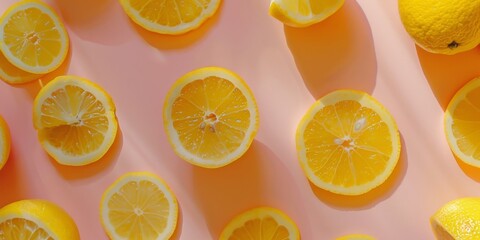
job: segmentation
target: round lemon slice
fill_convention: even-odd
[[[145,172],[132,172],[124,175],[116,181],[104,192],[100,206],[100,215],[103,226],[110,238],[118,240],[125,239],[142,239],[161,240],[170,239],[177,225],[178,211],[178,206],[176,198],[172,191],[168,187],[163,180],[151,173]]]
[[[51,72],[60,66],[66,58],[69,47],[69,40],[68,35],[61,21],[53,9],[43,2],[36,0],[24,0],[14,4],[6,10],[0,19],[0,49],[9,62],[20,69],[27,72],[37,74],[43,74]]]
[[[208,168],[217,168],[231,163],[242,156],[250,146],[256,134],[258,127],[258,109],[253,94],[245,82],[236,74],[226,69],[217,67],[208,67],[195,70],[184,75],[175,82],[167,95],[164,106],[164,126],[169,140],[177,154],[183,159],[195,165]]]
[[[21,200],[7,205],[0,209],[0,239],[38,239],[79,240],[80,238],[79,233],[76,225],[72,218],[61,208],[55,204],[44,200]]]
[[[295,223],[284,213],[278,209],[267,207],[260,207],[258,208],[252,209],[241,214],[232,219],[227,225],[222,232],[219,239],[224,240],[282,240],[286,239],[291,240],[300,240],[300,233]]]
[[[4,119],[0,116],[0,168],[1,170],[6,163],[9,157],[11,144],[11,139],[9,129],[7,124]]]
[[[115,105],[109,94],[96,84],[86,79],[75,76],[60,76],[51,81],[42,88],[34,100],[33,115],[34,126],[38,133],[38,137],[42,146],[48,153],[52,157],[59,163],[64,165],[79,166],[92,163],[98,160],[106,153],[113,143],[117,132],[118,125],[115,114]]]
[[[296,137],[298,157],[303,170],[310,181],[318,187],[334,193],[345,195],[359,195],[367,192],[383,183],[390,175],[394,169],[399,159],[401,146],[399,133],[395,121],[388,111],[375,99],[366,93],[353,90],[338,90],[326,95],[313,104],[301,121],[297,129]]]
[[[294,27],[306,27],[324,20],[333,14],[344,5],[344,0],[272,0],[270,6],[269,11],[270,15],[274,17],[285,24]]]

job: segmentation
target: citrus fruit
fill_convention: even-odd
[[[16,67],[9,62],[1,52],[0,53],[0,79],[9,84],[20,84],[29,82],[36,79],[39,79],[42,75],[26,72]]]
[[[368,235],[362,234],[349,234],[351,235],[347,235],[337,238],[335,239],[337,240],[374,240],[376,239]]]
[[[450,55],[469,50],[477,46],[480,42],[480,0],[425,0],[421,1],[415,0],[399,0],[398,4],[401,20],[406,30],[418,45],[427,51],[434,53],[448,54]]]
[[[301,121],[297,129],[296,139],[298,156],[301,166],[309,180],[318,187],[331,192],[344,195],[359,195],[367,192],[383,183],[390,175],[398,162],[401,146],[399,134],[395,121],[386,109],[375,99],[366,93],[353,90],[337,90],[323,97],[313,104]]]
[[[0,209],[0,239],[17,239],[22,240],[26,239],[49,240],[53,239],[60,240],[79,240],[80,238],[76,224],[68,214],[61,208],[55,204],[48,201],[32,199],[30,200],[21,200],[9,204]]]
[[[174,194],[162,180],[154,174],[146,172],[132,172],[124,175],[117,179],[103,194],[100,207],[100,215],[102,224],[109,237],[116,240],[125,239],[145,239],[158,240],[169,239],[176,227],[178,214],[178,207],[176,198]]]
[[[279,20],[283,23],[290,26],[295,27],[306,27],[319,22],[325,19],[335,13],[339,9],[343,6],[345,0],[271,0],[269,10],[269,14]]]
[[[101,87],[86,79],[75,76],[59,76],[44,86],[39,92],[34,101],[33,114],[34,127],[38,132],[38,137],[43,148],[59,163],[65,165],[77,166],[84,165],[97,161],[104,155],[113,143],[116,135],[118,126],[115,114],[115,108],[112,98]]]
[[[1,170],[7,161],[10,153],[10,151],[11,141],[9,129],[7,124],[4,119],[0,116],[0,168]]]
[[[435,235],[438,240],[469,239],[480,239],[480,198],[461,198],[448,202],[443,206],[431,217],[430,222]]]
[[[14,4],[7,9],[0,19],[0,49],[8,61],[15,66],[24,71],[37,74],[44,74],[52,71],[59,67],[65,59],[67,55],[69,47],[69,40],[68,35],[62,23],[56,13],[46,4],[37,0],[24,0]]]
[[[136,23],[147,30],[163,34],[177,35],[196,29],[204,22],[216,12],[220,4],[220,0],[137,0],[120,0],[120,2],[128,16]]]
[[[236,74],[226,69],[215,67],[208,67],[192,71],[179,78],[174,84],[167,95],[164,108],[164,124],[168,138],[176,153],[185,160],[195,165],[208,168],[216,168],[229,164],[242,156],[250,146],[256,134],[258,127],[258,110],[253,94],[245,82]]]
[[[259,207],[245,212],[233,218],[227,225],[222,232],[219,239],[222,240],[300,240],[300,233],[295,223],[284,213],[278,209],[267,207]]]
[[[462,161],[472,166],[480,167],[480,141],[480,134],[477,126],[480,122],[480,78],[476,78],[469,82],[459,90],[456,93],[448,105],[444,117],[444,125],[447,141],[453,153]]]

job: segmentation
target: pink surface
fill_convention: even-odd
[[[217,239],[222,227],[236,214],[253,207],[266,205],[282,209],[298,224],[303,239],[331,239],[348,233],[365,233],[380,239],[433,239],[428,219],[441,205],[455,198],[478,195],[480,171],[457,162],[448,148],[442,129],[443,110],[454,92],[466,82],[480,74],[480,53],[478,48],[466,53],[450,56],[430,54],[416,47],[401,25],[395,0],[348,0],[340,11],[325,21],[305,29],[288,28],[268,15],[269,0],[224,0],[216,15],[196,31],[176,37],[153,34],[138,27],[129,20],[116,0],[49,0],[50,4],[58,11],[65,23],[71,38],[71,50],[67,62],[58,70],[45,78],[44,82],[56,75],[71,74],[85,77],[100,84],[111,94],[115,102],[121,131],[113,147],[103,160],[85,167],[67,167],[56,164],[40,147],[32,122],[32,102],[40,87],[38,82],[14,87],[0,81],[0,113],[9,124],[13,138],[11,158],[0,172],[0,206],[19,199],[40,198],[51,200],[69,212],[78,225],[82,239],[107,239],[99,221],[99,203],[103,192],[116,178],[129,171],[152,171],[165,179],[177,196],[180,206],[180,219],[174,239]],[[341,88],[353,88],[369,92],[386,106],[397,121],[402,138],[403,148],[399,164],[387,182],[373,192],[357,197],[336,196],[310,185],[300,168],[296,156],[294,133],[299,120],[311,104],[325,93]],[[261,127],[250,150],[238,161],[224,168],[209,170],[192,166],[176,156],[168,143],[163,129],[162,110],[165,94],[176,79],[191,69],[213,65],[228,68],[242,76],[253,90],[259,106]],[[15,0],[1,0],[0,11],[4,11]]]

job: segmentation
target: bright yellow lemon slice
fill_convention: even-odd
[[[300,233],[295,223],[284,213],[280,210],[268,207],[262,207],[258,208],[252,209],[241,214],[232,219],[227,225],[222,232],[219,239],[222,240],[300,240]]]
[[[446,110],[444,117],[444,127],[447,141],[453,153],[462,161],[472,166],[480,167],[480,132],[477,130],[480,123],[480,78],[476,78],[468,83],[458,91],[451,100]]]
[[[301,121],[298,127],[296,136],[297,148],[300,163],[309,180],[317,186],[330,192],[346,195],[359,195],[367,192],[381,184],[389,177],[398,162],[401,147],[399,133],[395,121],[389,113],[379,102],[369,95],[363,92],[351,90],[338,90],[321,98],[310,108]]]
[[[168,187],[163,180],[151,173],[145,172],[134,172],[125,174],[121,177],[107,189],[103,195],[100,206],[100,215],[103,226],[110,238],[118,240],[123,239],[140,239],[159,240],[170,239],[176,227],[178,215],[178,206],[176,198],[172,191]]]
[[[1,170],[6,163],[9,157],[11,144],[11,139],[9,129],[7,124],[4,119],[0,116],[0,168]]]
[[[55,204],[44,200],[21,200],[7,205],[0,209],[0,239],[12,240],[17,239],[22,240],[26,239],[47,240],[79,240],[80,238],[76,224],[68,214],[61,208]]]
[[[270,15],[274,17],[282,22],[287,25],[294,27],[305,27],[321,21],[325,19],[333,14],[344,4],[344,0],[271,0],[269,11]]]
[[[220,0],[120,0],[121,5],[130,18],[136,23],[146,29],[158,33],[175,35],[187,32],[197,28],[205,21],[215,13],[220,4]]]
[[[41,89],[34,101],[33,116],[34,126],[38,132],[38,137],[44,149],[59,163],[65,165],[77,166],[84,165],[97,161],[105,154],[113,143],[116,135],[118,126],[115,114],[115,106],[109,94],[96,84],[86,79],[75,76],[60,76],[51,81]]]
[[[228,70],[217,67],[208,67],[195,70],[186,74],[177,80],[167,95],[164,107],[164,125],[170,142],[179,156],[192,164],[208,168],[215,168],[227,165],[239,158],[246,152],[255,137],[258,127],[258,112],[256,102],[251,91],[245,82],[236,74]]]
[[[36,0],[24,0],[10,6],[0,19],[0,49],[8,61],[15,66],[24,71],[36,74],[44,74],[52,71],[59,67],[65,59],[67,55],[69,47],[69,40],[68,35],[61,21],[53,9],[43,2]]]

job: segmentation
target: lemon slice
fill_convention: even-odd
[[[33,80],[39,79],[42,75],[26,72],[16,67],[9,62],[1,52],[0,53],[0,79],[9,84],[20,84],[29,82]]]
[[[252,209],[241,214],[232,219],[223,230],[220,236],[220,240],[300,240],[300,233],[295,223],[284,213],[280,210],[268,207],[260,207],[258,208]]]
[[[220,4],[220,0],[120,0],[120,2],[128,16],[136,23],[142,27],[150,31],[165,34],[178,35],[190,31],[197,28],[216,12]]]
[[[65,165],[77,166],[84,165],[97,161],[105,154],[113,143],[116,135],[118,126],[115,114],[115,108],[112,98],[101,87],[84,78],[73,76],[60,76],[51,81],[41,89],[34,101],[33,116],[34,125],[38,132],[38,137],[43,148],[59,163]]]
[[[144,239],[157,240],[170,239],[176,227],[178,215],[178,206],[176,198],[174,194],[162,180],[154,174],[146,172],[132,172],[122,176],[105,191],[102,197],[100,208],[101,221],[105,230],[111,239]]]
[[[10,153],[10,151],[11,141],[9,129],[7,124],[4,119],[0,116],[0,168],[1,170],[7,161]]]
[[[345,0],[272,0],[270,6],[269,11],[270,15],[274,17],[282,22],[287,25],[294,27],[306,27],[319,22],[325,19],[335,13],[339,9],[343,6]]]
[[[8,60],[13,65],[24,71],[37,74],[44,74],[52,71],[59,67],[66,58],[69,46],[69,40],[68,35],[62,23],[56,13],[47,5],[41,1],[33,0],[24,0],[10,6],[0,19],[0,49]]]
[[[72,240],[79,240],[80,238],[76,224],[66,212],[58,206],[53,203],[43,200],[21,200],[7,205],[0,209],[0,239],[26,239],[49,240],[56,239],[61,240],[65,239]]]
[[[381,184],[390,176],[398,161],[401,147],[399,133],[395,121],[389,113],[379,102],[369,95],[363,92],[351,90],[337,90],[323,97],[310,108],[299,124],[296,135],[297,149],[300,163],[308,179],[318,187],[334,193],[345,195],[359,195],[367,192]]]
[[[480,122],[480,78],[476,78],[469,82],[459,90],[457,92],[451,100],[447,107],[444,117],[444,127],[447,141],[453,153],[462,161],[474,167],[480,167],[480,133],[478,130],[478,126]]]
[[[438,210],[430,219],[433,232],[438,240],[470,239],[480,239],[480,216],[480,198],[460,198],[447,203]]]
[[[227,165],[242,156],[250,146],[256,134],[258,127],[258,109],[253,94],[245,82],[236,74],[226,69],[215,67],[208,67],[195,70],[186,74],[177,80],[167,95],[164,108],[164,124],[168,138],[176,153],[185,160],[195,165],[208,168],[215,168]]]
[[[349,235],[343,236],[336,239],[337,240],[374,240],[376,239],[371,236],[363,234],[351,234]]]

